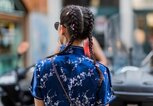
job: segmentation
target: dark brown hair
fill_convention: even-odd
[[[87,38],[88,38],[89,42],[89,46],[90,54],[91,58],[94,60],[94,64],[96,68],[97,72],[99,76],[99,83],[97,92],[96,96],[97,95],[96,99],[98,100],[99,98],[98,94],[101,87],[101,83],[103,79],[103,75],[101,71],[97,65],[96,66],[96,62],[93,51],[93,46],[92,33],[94,25],[94,16],[90,10],[88,8],[80,6],[73,5],[69,5],[62,9],[60,17],[60,24],[65,26],[67,28],[71,38],[70,39],[70,40],[64,50],[54,55],[59,55],[66,51],[69,47],[73,44],[74,40],[83,40]],[[54,56],[53,54],[52,56],[48,56],[50,57]]]

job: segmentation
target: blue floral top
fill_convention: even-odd
[[[51,58],[46,59],[40,61],[36,64],[34,73],[33,74],[33,78],[31,84],[31,92],[34,97],[40,100],[43,100],[46,106],[69,106],[69,103],[59,82],[55,73],[54,67],[52,66],[55,66],[60,77],[62,81],[67,93],[70,97],[71,101],[77,106],[93,106],[95,103],[96,96],[96,92],[98,88],[98,81],[99,77],[96,71],[96,69],[93,63],[93,60],[85,56],[83,48],[78,46],[72,46],[61,55],[57,55]],[[100,91],[98,95],[99,95],[99,100],[100,106],[104,106],[114,99],[114,97],[113,93],[111,89],[111,83],[110,76],[108,68],[101,64],[97,62],[98,67],[100,68],[103,74],[104,78],[102,82],[101,90]],[[64,45],[60,48],[63,49]]]

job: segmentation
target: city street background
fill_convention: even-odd
[[[59,21],[59,17],[61,9],[65,6],[71,4],[86,6],[90,8],[93,13],[95,17],[95,23],[93,35],[98,41],[108,61],[108,66],[111,72],[112,76],[112,84],[114,85],[114,89],[118,91],[117,87],[123,82],[130,79],[131,80],[127,83],[134,87],[127,90],[123,88],[123,91],[130,90],[131,95],[137,94],[136,87],[134,82],[140,79],[140,81],[146,81],[142,83],[148,84],[140,90],[139,95],[143,92],[143,96],[151,99],[143,103],[139,100],[135,101],[124,99],[120,98],[118,99],[122,101],[127,100],[121,106],[124,104],[126,106],[152,106],[153,100],[152,95],[153,83],[152,77],[153,73],[153,51],[152,53],[153,45],[153,0],[0,0],[0,87],[4,85],[16,84],[17,80],[21,83],[21,88],[27,91],[30,86],[32,71],[28,72],[30,70],[26,68],[34,64],[39,60],[44,58],[54,53],[57,44],[58,38],[58,34],[54,27],[55,22]],[[127,79],[122,80],[121,73],[128,70],[139,70],[136,74],[137,76],[141,69],[143,71],[140,76],[141,77],[134,76],[134,73],[125,75],[129,75]],[[23,78],[22,80],[19,80],[16,75],[14,79],[14,76],[17,70]],[[19,46],[26,49],[24,53],[20,53]],[[4,93],[3,89],[0,89],[0,97]],[[147,77],[143,77],[143,72],[147,73]],[[4,106],[1,103],[0,101],[0,106]],[[116,77],[117,78],[117,85],[116,82]],[[151,95],[148,97],[148,93]],[[130,82],[135,81],[132,83]]]

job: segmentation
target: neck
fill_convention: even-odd
[[[74,40],[73,44],[71,45],[75,46],[79,46],[83,47],[83,40]],[[69,37],[70,35],[69,34],[65,36],[66,38],[66,42],[67,42],[71,39]]]
[[[83,41],[79,41],[75,40],[72,45],[75,46],[79,46],[83,47]]]

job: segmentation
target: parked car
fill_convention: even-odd
[[[119,73],[113,75],[112,78],[112,83],[115,94],[117,97],[111,105],[114,106],[153,106],[153,75],[151,71],[150,72],[145,69],[147,68],[141,67],[141,68],[133,66],[125,66],[119,70]]]

